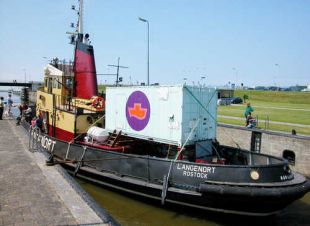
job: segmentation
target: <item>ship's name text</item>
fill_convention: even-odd
[[[288,174],[290,175],[284,175],[280,176],[281,181],[283,181],[290,180],[294,178],[293,174]]]
[[[53,152],[54,148],[54,146],[56,143],[56,141],[54,141],[51,139],[45,136],[40,134],[36,131],[32,131],[31,134],[32,137],[34,141],[38,142],[37,143],[41,144],[41,146],[45,149],[50,152]]]
[[[204,166],[193,165],[183,164],[178,163],[177,165],[177,169],[183,171],[182,175],[185,176],[190,177],[194,177],[206,179],[208,178],[208,174],[214,174],[215,170],[216,167]]]

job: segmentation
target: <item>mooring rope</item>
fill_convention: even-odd
[[[182,152],[183,151],[185,146],[188,142],[193,133],[197,127],[199,123],[200,119],[198,119],[196,123],[190,132],[186,140],[182,146],[179,152],[177,152],[177,154],[174,160],[170,162],[169,170],[167,176],[164,176],[163,183],[162,195],[161,200],[161,204],[164,205],[165,201],[165,199],[168,187],[169,179],[171,172],[172,166],[176,161],[179,157],[179,156]]]

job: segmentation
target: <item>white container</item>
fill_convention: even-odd
[[[123,134],[134,137],[143,139],[152,140],[163,143],[171,144],[180,146],[184,144],[195,126],[196,128],[186,144],[192,144],[196,141],[211,139],[216,138],[217,94],[216,90],[212,88],[177,85],[178,86],[142,86],[120,87],[107,87],[106,92],[106,129],[110,131],[117,130],[121,130]]]
[[[108,131],[104,129],[99,127],[93,126],[94,127],[90,127],[87,132],[87,136],[91,138],[95,141],[102,143],[106,141],[107,140],[109,136],[109,132]]]

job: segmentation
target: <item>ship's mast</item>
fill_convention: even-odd
[[[75,32],[67,32],[65,33],[70,34],[71,44],[76,45],[76,42],[83,42],[84,35],[83,32],[83,9],[84,3],[83,5],[83,0],[79,0],[79,8],[77,11],[75,5],[72,5],[72,10],[76,11],[78,16],[78,17],[76,25],[73,23],[71,23],[71,27],[74,28],[76,28]],[[87,36],[89,36],[88,34]]]
[[[83,0],[80,0],[79,7],[78,16],[79,14],[78,23],[78,34],[82,34],[83,36]]]

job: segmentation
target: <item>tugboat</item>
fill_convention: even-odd
[[[88,41],[89,35],[83,33],[82,20],[83,0],[80,0],[78,26],[77,32],[71,34],[71,40],[75,47],[73,63],[61,62],[55,59],[45,67],[44,87],[37,92],[36,114],[40,121],[39,126],[30,126],[30,142],[29,147],[41,149],[49,153],[50,157],[47,163],[51,165],[60,163],[73,175],[113,189],[156,200],[164,205],[170,203],[208,210],[237,214],[263,216],[276,214],[292,202],[302,197],[310,190],[310,182],[303,176],[291,171],[288,162],[284,159],[227,146],[220,145],[216,139],[217,96],[216,89],[183,85],[167,86],[127,86],[107,87],[105,98],[98,95],[96,72],[93,47]]]

